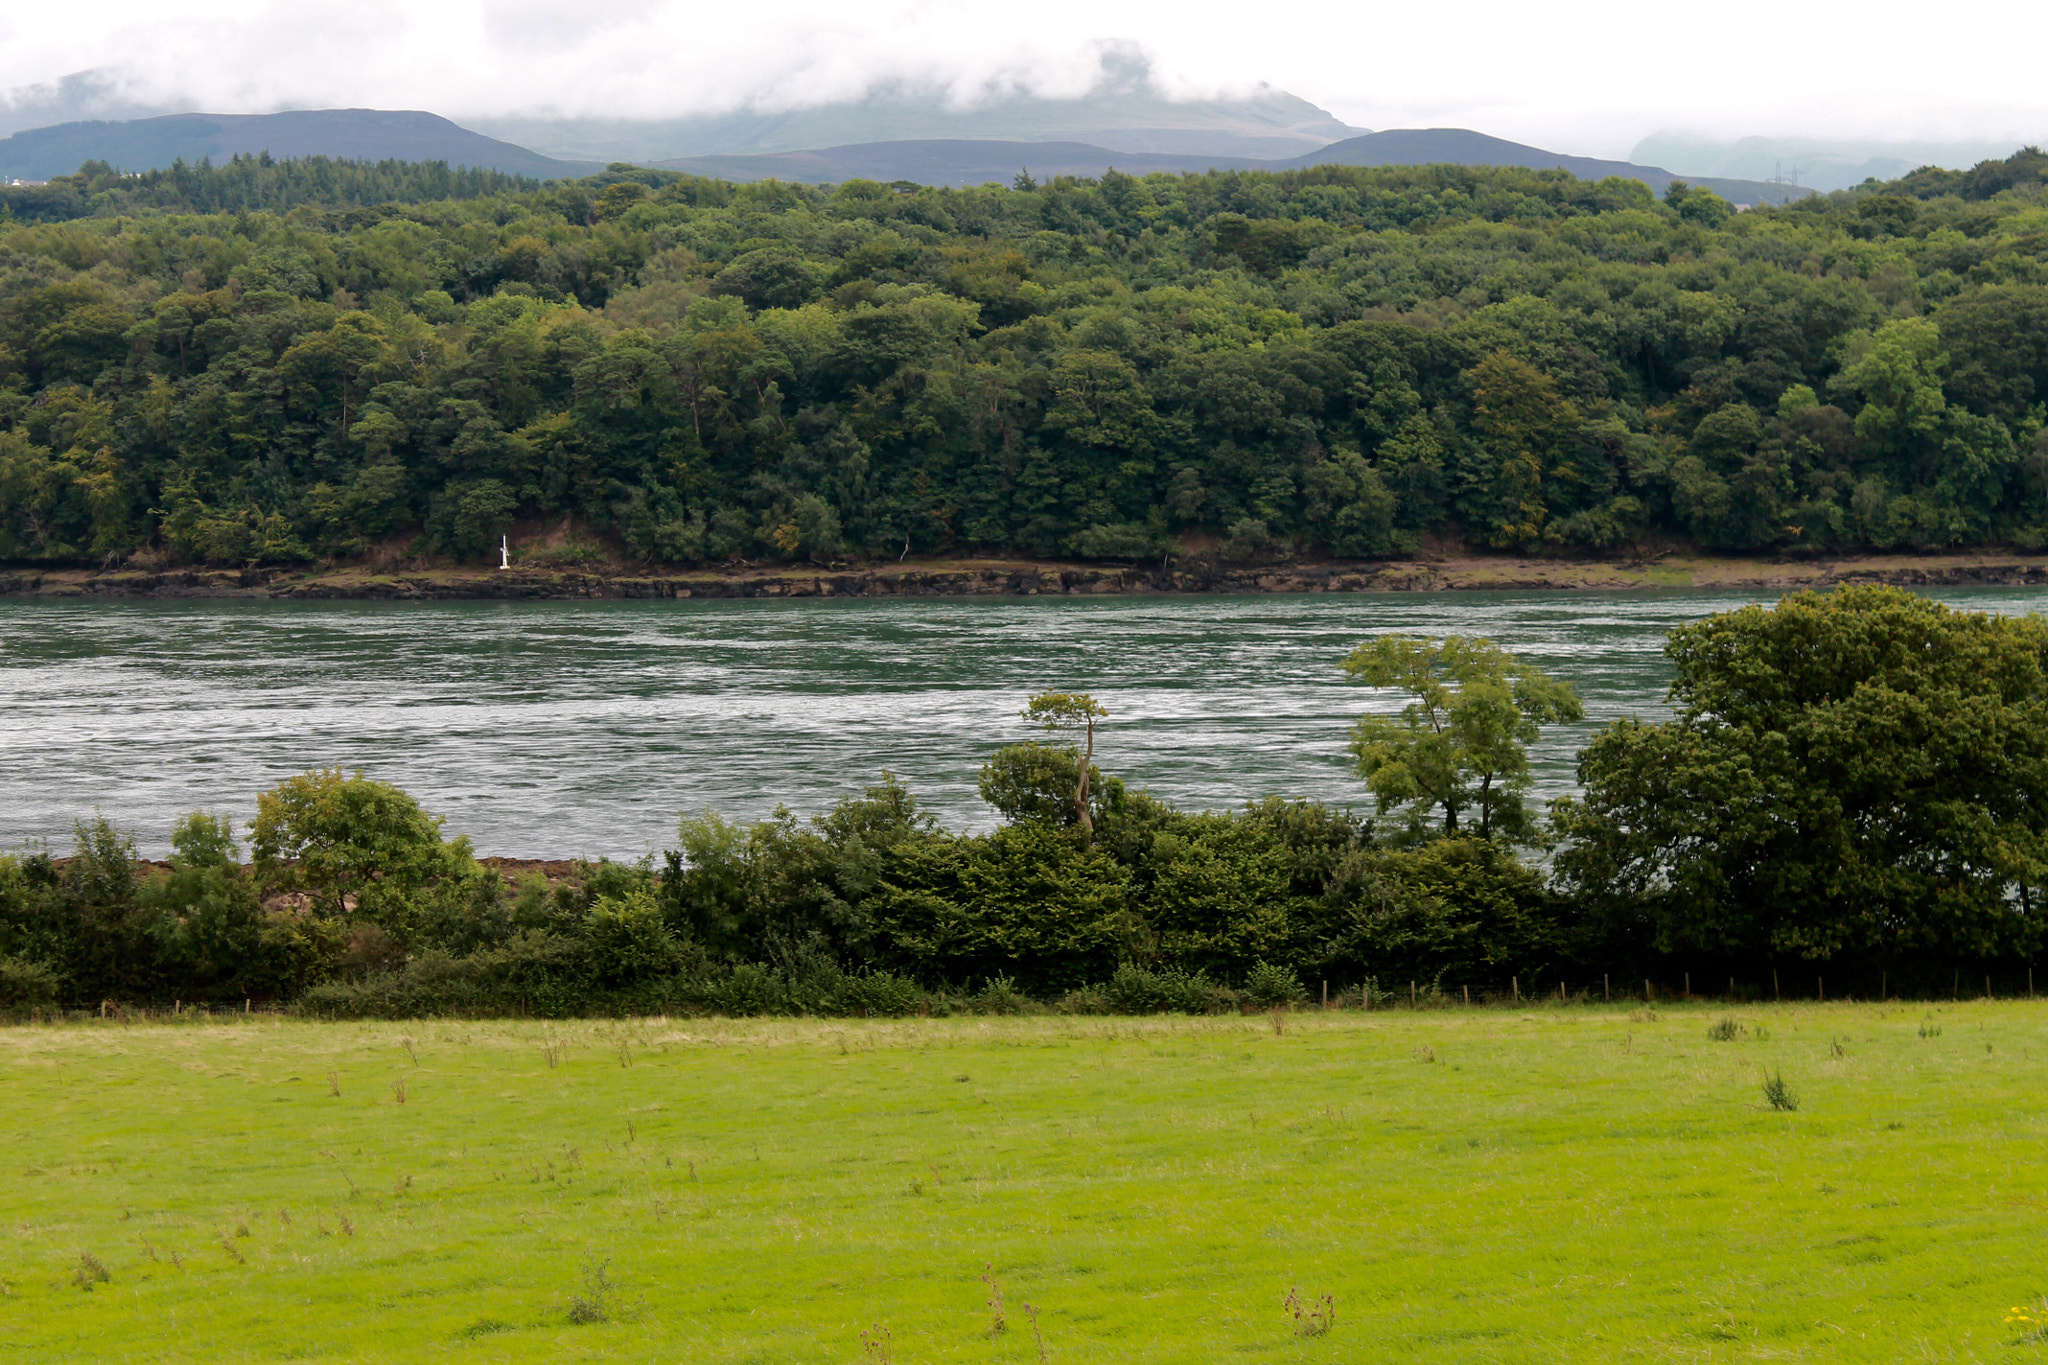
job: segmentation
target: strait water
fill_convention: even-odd
[[[633,857],[671,845],[677,815],[710,807],[732,818],[821,810],[890,769],[953,827],[992,823],[974,790],[976,769],[994,747],[1033,736],[1015,716],[1029,690],[1090,690],[1112,713],[1097,741],[1101,767],[1184,806],[1219,808],[1271,793],[1370,805],[1344,750],[1349,722],[1364,709],[1397,709],[1398,699],[1346,683],[1336,665],[1358,641],[1379,632],[1485,635],[1576,684],[1588,707],[1587,724],[1549,729],[1534,753],[1541,797],[1571,790],[1573,755],[1593,726],[1622,715],[1661,716],[1670,675],[1661,650],[1670,626],[1772,595],[1668,592],[1119,598],[493,603],[51,602],[0,599],[0,850],[42,839],[67,847],[74,818],[97,810],[136,835],[145,853],[162,854],[172,821],[194,808],[252,817],[255,793],[307,768],[337,766],[400,784],[488,855]],[[1984,589],[1935,594],[1966,608],[2020,614],[2048,606],[2044,591]]]

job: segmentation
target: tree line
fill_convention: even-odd
[[[983,552],[1125,561],[1154,557],[1399,556],[1429,541],[1492,550],[1594,552],[1655,543],[1754,553],[2048,544],[2048,265],[2039,152],[1739,214],[1710,192],[1540,171],[1439,166],[1070,178],[983,187],[740,185],[627,167],[548,185],[441,167],[249,158],[122,178],[95,166],[43,188],[0,191],[0,558],[53,565],[292,564],[382,550],[472,559],[516,525],[571,518],[629,561],[668,564]]]
[[[1089,757],[1114,750],[1114,718],[1086,694],[1044,693],[1024,710],[1048,738],[997,749],[981,772],[980,791],[1002,823],[981,835],[944,831],[892,777],[806,820],[784,810],[751,826],[692,815],[665,857],[507,881],[398,789],[356,774],[308,772],[259,797],[245,864],[230,820],[198,812],[177,825],[166,864],[140,864],[131,840],[102,820],[81,823],[71,858],[40,850],[0,860],[0,1011],[126,1003],[279,1001],[319,1015],[700,1011],[898,1014],[930,1009],[1189,1011],[1281,1006],[1329,990],[1351,1005],[1467,992],[1502,996],[1659,979],[1670,989],[1902,994],[2029,987],[2044,945],[2039,897],[2048,879],[2048,621],[1961,613],[1893,588],[1847,588],[1714,616],[1671,633],[1673,718],[1609,724],[1581,751],[1579,796],[1532,809],[1526,745],[1538,726],[1580,715],[1572,689],[1483,641],[1387,638],[1363,644],[1342,667],[1405,704],[1360,719],[1351,746],[1373,813],[1267,796],[1226,812],[1181,811],[1100,771]]]

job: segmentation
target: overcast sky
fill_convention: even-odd
[[[1815,3],[1811,0],[1724,0],[1712,5],[1474,0],[1455,5],[1344,0],[1260,6],[1197,0],[1041,0],[1006,4],[935,0],[755,0],[734,4],[691,0],[99,0],[86,10],[14,0],[0,8],[0,90],[16,90],[88,68],[119,75],[138,101],[225,112],[344,106],[429,109],[453,117],[540,113],[632,117],[708,112],[750,102],[776,108],[856,96],[877,81],[904,80],[948,88],[962,101],[1003,86],[1077,95],[1094,79],[1105,47],[1144,53],[1167,88],[1194,95],[1269,81],[1369,128],[1457,124],[1577,153],[1618,155],[1650,131],[1914,138],[2048,138],[2048,87],[2040,73],[2048,10],[2037,3]]]

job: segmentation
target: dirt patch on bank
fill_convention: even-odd
[[[45,598],[249,598],[279,600],[524,600],[1217,594],[1372,592],[1694,589],[1789,591],[1848,583],[1884,583],[1905,586],[2048,586],[2048,555],[1977,552],[1948,555],[1819,558],[1790,561],[1667,555],[1654,559],[1604,561],[1459,555],[1400,561],[1300,561],[1269,565],[1171,564],[1123,566],[971,559],[865,565],[747,567],[653,572],[621,568],[469,567],[390,568],[347,564],[310,568],[103,570],[0,569],[0,595]]]

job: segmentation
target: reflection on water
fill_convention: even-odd
[[[1669,626],[1768,595],[1631,592],[950,600],[504,604],[0,601],[0,848],[39,838],[68,843],[72,818],[99,809],[160,853],[173,818],[198,807],[251,816],[256,792],[309,767],[357,768],[410,790],[486,854],[631,857],[668,845],[678,812],[708,808],[751,818],[782,804],[813,812],[890,769],[952,825],[987,825],[974,774],[992,748],[1029,736],[1015,716],[1027,690],[1091,690],[1112,712],[1098,745],[1102,767],[1181,805],[1215,807],[1270,793],[1367,803],[1344,755],[1347,722],[1361,710],[1398,703],[1343,681],[1336,664],[1361,638],[1380,632],[1484,634],[1575,683],[1588,705],[1587,725],[1549,730],[1536,753],[1541,795],[1570,790],[1572,756],[1591,726],[1624,714],[1661,714],[1669,674],[1660,649]],[[1955,605],[2005,612],[2039,610],[2042,591],[1985,588],[1937,594]]]

